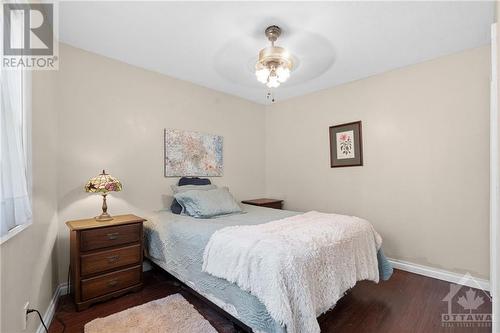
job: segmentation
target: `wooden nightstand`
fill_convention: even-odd
[[[141,290],[143,281],[142,274],[143,248],[143,224],[146,220],[134,215],[121,215],[114,217],[112,221],[99,222],[94,219],[77,220],[65,222],[70,230],[70,254],[71,292],[78,311],[87,308],[93,303],[109,299],[131,291]]]
[[[262,198],[260,199],[246,200],[242,201],[242,203],[251,205],[264,207],[278,209],[282,209],[283,201],[284,200],[272,199]]]

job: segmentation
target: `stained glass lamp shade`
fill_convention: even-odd
[[[85,191],[91,193],[100,193],[103,197],[102,214],[94,218],[98,221],[109,221],[113,219],[107,212],[107,208],[106,197],[109,192],[122,190],[122,185],[120,181],[116,178],[108,174],[107,175],[104,169],[103,172],[97,176],[90,179],[85,186]]]

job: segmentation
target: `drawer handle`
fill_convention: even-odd
[[[120,256],[118,255],[115,255],[107,257],[107,259],[109,263],[113,263],[119,260],[120,258]]]
[[[117,232],[113,233],[108,233],[107,236],[109,240],[114,240],[118,238],[119,233]]]
[[[119,281],[117,280],[119,279],[113,279],[109,281],[108,281],[107,285],[109,286],[107,287],[113,287],[117,285]]]

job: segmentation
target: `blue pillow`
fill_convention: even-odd
[[[178,183],[179,186],[190,185],[210,185],[211,183],[211,181],[210,180],[205,178],[191,177],[181,177]]]
[[[172,202],[170,209],[172,212],[173,213],[178,215],[181,214],[182,210],[182,206],[178,203],[176,199],[175,198]]]
[[[241,212],[241,208],[228,190],[227,188],[219,188],[205,191],[195,190],[191,190],[184,192],[175,194],[174,197],[183,208],[182,213],[197,218],[207,218],[234,213]]]
[[[210,185],[211,181],[210,180],[205,178],[191,177],[182,177],[181,179],[180,177],[178,184],[179,186],[190,185]],[[177,214],[181,214],[182,210],[182,208],[175,198],[174,198],[171,204],[170,210],[171,208],[172,213]]]

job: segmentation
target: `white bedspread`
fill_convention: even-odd
[[[213,234],[204,251],[203,271],[237,284],[240,288],[253,294],[264,304],[272,317],[286,327],[288,333],[301,332],[308,333],[321,332],[316,317],[334,306],[347,290],[351,288],[360,280],[371,280],[378,283],[379,277],[377,258],[377,249],[381,247],[382,240],[368,221],[355,217],[342,215],[321,213],[314,211],[263,224],[244,226],[233,226],[220,229]]]

